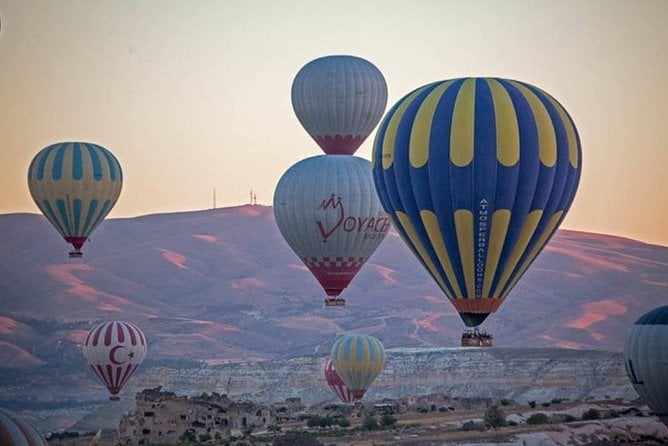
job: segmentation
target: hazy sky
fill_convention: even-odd
[[[432,81],[465,76],[504,76],[534,84],[555,96],[571,114],[579,130],[583,148],[583,176],[574,204],[562,228],[614,234],[668,246],[668,188],[665,182],[668,163],[668,1],[526,0],[507,1],[387,0],[371,1],[149,0],[0,0],[2,27],[0,34],[0,213],[38,212],[27,191],[27,167],[33,156],[44,146],[63,140],[93,141],[110,149],[122,163],[125,176],[124,190],[110,217],[211,208],[214,187],[219,207],[246,203],[251,186],[262,204],[271,204],[274,189],[282,173],[301,158],[322,153],[297,121],[290,103],[290,87],[297,70],[314,58],[330,54],[354,54],[370,60],[385,74],[389,92],[388,107],[412,89]],[[356,154],[370,159],[372,136]]]

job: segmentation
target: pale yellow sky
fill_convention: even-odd
[[[296,120],[290,101],[290,87],[295,74],[308,61],[326,54],[351,54],[364,57],[378,66],[388,81],[389,106],[412,89],[431,81],[466,76],[498,76],[526,81],[548,91],[562,103],[576,122],[583,144],[583,175],[574,205],[562,228],[613,234],[668,246],[668,188],[664,180],[668,166],[668,43],[668,2],[664,0],[605,1],[601,0],[432,1],[362,0],[315,1],[203,0],[0,0],[0,97],[4,106],[0,108],[0,213],[38,212],[30,197],[26,178],[29,161],[42,147],[62,140],[85,140],[104,145],[116,155],[125,170],[124,190],[110,217],[210,208],[215,187],[219,207],[246,203],[251,186],[262,204],[270,204],[278,178],[297,160],[322,153]],[[370,159],[371,138],[356,154]]]

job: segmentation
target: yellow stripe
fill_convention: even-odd
[[[459,209],[454,213],[457,240],[465,281],[467,294],[466,297],[471,298],[475,298],[474,273],[475,270],[474,265],[473,232],[473,215],[471,211],[464,209]]]
[[[487,256],[485,263],[485,274],[483,284],[482,297],[489,297],[492,284],[497,269],[500,256],[502,252],[511,216],[511,210],[501,209],[494,212],[492,217]]]
[[[562,106],[552,97],[543,91],[543,93],[554,106],[559,114],[566,130],[567,136],[569,155],[569,162],[573,168],[577,169],[579,164],[578,143],[576,135],[576,131],[573,123]]]
[[[475,79],[469,78],[463,82],[456,99],[453,114],[451,126],[450,149],[450,158],[453,164],[459,167],[463,167],[471,163],[473,159],[474,143],[475,99]]]
[[[496,79],[486,79],[491,91],[494,105],[496,136],[497,145],[496,150],[497,158],[500,163],[507,167],[514,166],[519,160],[520,155],[519,150],[519,127],[516,112],[510,96],[505,88]]]
[[[421,218],[432,245],[439,259],[441,265],[446,274],[448,280],[452,286],[455,296],[447,296],[450,298],[463,298],[463,296],[454,272],[440,229],[438,219],[434,212],[427,210],[420,211]]]
[[[418,252],[421,258],[440,287],[446,293],[447,287],[442,277],[441,277],[431,259],[426,252],[426,251],[414,229],[407,215],[400,211],[396,211],[396,215],[399,221],[400,225],[406,233],[410,241]]]
[[[529,255],[523,263],[517,274],[512,281],[510,286],[507,288],[509,293],[513,289],[516,283],[522,276],[526,270],[528,268],[547,242],[556,229],[560,221],[564,211],[559,211],[552,216],[547,226]],[[505,295],[501,297],[505,299]]]
[[[406,110],[416,97],[426,89],[432,85],[430,84],[418,89],[402,101],[391,117],[384,136],[382,146],[382,163],[383,169],[388,169],[392,166],[394,157],[394,149],[398,127],[401,120]]]
[[[524,96],[527,100],[531,109],[537,126],[539,145],[539,155],[541,163],[547,167],[551,167],[555,165],[557,156],[556,143],[556,134],[551,119],[547,110],[538,97],[530,90],[525,86],[515,81],[510,81]]]
[[[505,286],[526,248],[531,239],[540,220],[543,212],[542,210],[535,210],[528,214],[525,220],[518,240],[513,249],[508,262],[506,265],[500,280],[496,288],[493,293],[493,297],[502,297],[499,295]]]
[[[450,80],[443,83],[430,92],[420,106],[413,122],[410,139],[409,152],[410,163],[414,168],[419,168],[425,165],[428,161],[431,130],[434,114],[437,106],[444,92],[455,80]]]

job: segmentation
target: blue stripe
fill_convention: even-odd
[[[366,338],[367,343],[369,347],[370,355],[369,357],[371,361],[375,361],[378,360],[378,350],[379,350],[376,342],[371,338]]]
[[[460,253],[456,237],[449,237],[445,234],[456,234],[454,212],[457,208],[454,203],[454,197],[458,192],[453,189],[457,167],[452,164],[450,158],[450,142],[454,109],[459,91],[465,79],[458,79],[444,93],[435,109],[431,128],[428,169],[430,187],[426,189],[425,194],[431,195],[433,210],[439,221],[439,229],[443,237],[444,243],[453,268],[454,275],[461,290],[466,290]],[[445,290],[448,297],[455,298],[454,289],[444,272],[440,272],[449,288],[449,292]],[[442,271],[440,262],[436,255],[431,255],[436,261],[437,268]],[[431,190],[439,192],[431,194]]]
[[[116,181],[117,175],[116,171],[118,167],[118,175],[122,180],[120,169],[120,165],[118,165],[116,160],[110,152],[104,148],[100,146],[95,146],[99,149],[106,159],[110,173],[110,177],[111,181]]]
[[[535,119],[529,104],[524,96],[514,86],[503,79],[498,79],[509,94],[515,108],[519,129],[519,139],[520,149],[518,187],[514,197],[514,201],[508,231],[500,258],[497,273],[492,283],[492,294],[494,294],[500,278],[510,258],[512,251],[517,243],[523,226],[532,204],[540,169],[538,132]]]
[[[76,142],[73,146],[73,163],[72,168],[73,176],[74,180],[81,180],[83,177],[83,166],[81,152],[80,144]]]
[[[356,337],[351,338],[350,343],[354,342],[356,346],[356,352],[355,359],[358,361],[362,361],[365,359],[364,354],[364,350],[365,340],[364,338],[360,336],[356,336]]]
[[[91,145],[85,145],[88,151],[91,158],[93,169],[93,179],[100,182],[103,178],[103,174],[101,162],[98,153],[97,146]]]
[[[39,155],[38,153],[39,161],[37,173],[37,180],[43,180],[45,175],[45,166],[50,154],[59,145],[55,144],[45,148]]]
[[[65,228],[60,224],[58,219],[55,214],[54,210],[48,200],[44,199],[42,202],[42,206],[40,207],[47,218],[56,228],[62,236],[66,236],[67,232]]]
[[[548,168],[541,164],[540,169],[541,173],[532,209],[544,209],[543,214],[533,236],[518,263],[518,268],[523,265],[527,258],[536,246],[548,226],[550,220],[555,213],[560,210],[559,206],[563,204],[563,198],[567,198],[569,206],[574,197],[574,191],[564,186],[573,170],[569,161],[569,147],[566,129],[559,113],[543,92],[530,85],[523,84],[536,94],[546,108],[551,119],[555,132],[557,147],[557,161],[554,167]],[[502,291],[502,295],[510,291],[511,280]],[[564,213],[560,222],[566,217]],[[548,239],[555,233],[553,230]],[[517,274],[517,268],[512,275]]]
[[[55,156],[54,163],[52,169],[52,179],[56,180],[60,180],[62,177],[63,164],[64,160],[64,155],[67,147],[67,143],[63,143],[58,145],[57,151]]]
[[[421,220],[420,211],[423,205],[427,206],[431,200],[427,196],[431,195],[428,186],[422,182],[422,187],[413,187],[413,180],[417,181],[420,176],[419,171],[427,173],[427,168],[416,169],[411,166],[409,158],[409,151],[400,149],[409,146],[413,123],[421,105],[429,94],[443,82],[437,82],[428,87],[418,95],[414,99],[406,108],[397,128],[395,139],[394,161],[385,178],[389,179],[388,190],[392,203],[397,210],[403,210],[413,225],[413,229],[440,276],[445,276]],[[418,203],[424,201],[428,203]]]
[[[71,226],[71,222],[68,217],[65,201],[62,199],[56,199],[56,206],[62,220],[66,226],[65,234],[68,236],[72,236]]]
[[[94,215],[99,203],[98,199],[92,199],[89,204],[87,215],[82,230],[82,234],[89,234],[91,231],[91,226],[93,222],[92,219]]]
[[[668,325],[668,305],[659,307],[646,313],[639,318],[633,325]]]
[[[104,219],[107,214],[110,210],[111,206],[111,202],[110,200],[106,200],[103,205],[97,217],[93,221],[88,233],[92,232]],[[86,236],[89,234],[85,234]]]
[[[73,207],[73,213],[74,235],[81,236],[80,227],[81,215],[82,203],[81,199],[74,199],[72,203]]]

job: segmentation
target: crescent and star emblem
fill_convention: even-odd
[[[118,361],[116,357],[117,351],[123,349],[127,349],[125,346],[121,345],[112,348],[109,352],[109,360],[112,364],[117,365],[121,365],[125,363],[125,359],[124,361]],[[126,358],[131,358],[135,355],[132,353],[126,355]]]

